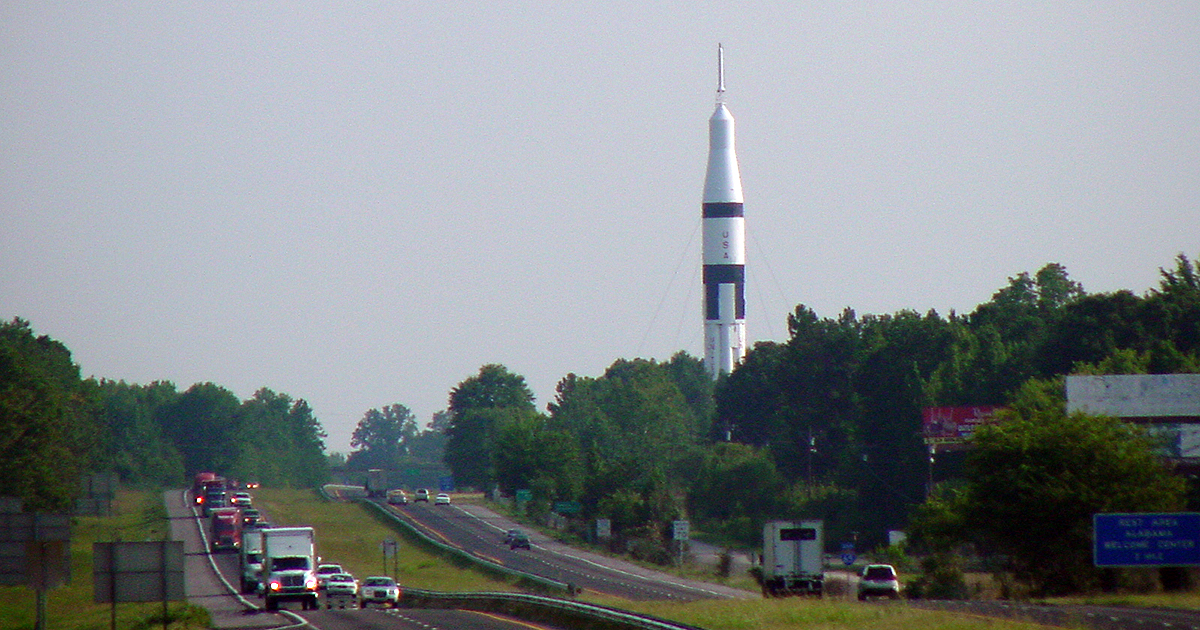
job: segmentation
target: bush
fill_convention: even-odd
[[[911,599],[949,599],[956,600],[969,599],[969,591],[964,576],[961,559],[957,556],[949,553],[935,553],[921,560],[922,575],[908,586],[907,593]]]

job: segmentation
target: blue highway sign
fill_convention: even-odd
[[[1148,567],[1200,565],[1200,513],[1128,513],[1124,514],[1094,514],[1094,564],[1098,567]]]

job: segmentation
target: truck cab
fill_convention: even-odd
[[[277,610],[281,601],[300,601],[304,610],[318,608],[318,585],[314,539],[314,531],[310,526],[261,529],[263,537],[263,579],[262,594],[266,610]]]

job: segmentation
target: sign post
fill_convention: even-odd
[[[392,576],[394,579],[398,579],[398,544],[396,540],[391,538],[387,538],[382,541],[380,545],[383,556],[383,571],[385,575],[388,573],[388,563],[387,561],[389,557],[394,559],[394,570]]]

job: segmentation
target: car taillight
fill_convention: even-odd
[[[275,580],[270,582],[270,589],[273,591],[279,591],[282,585],[279,581]]]
[[[316,577],[309,576],[306,580],[306,588],[310,590],[316,590],[318,583]]]

